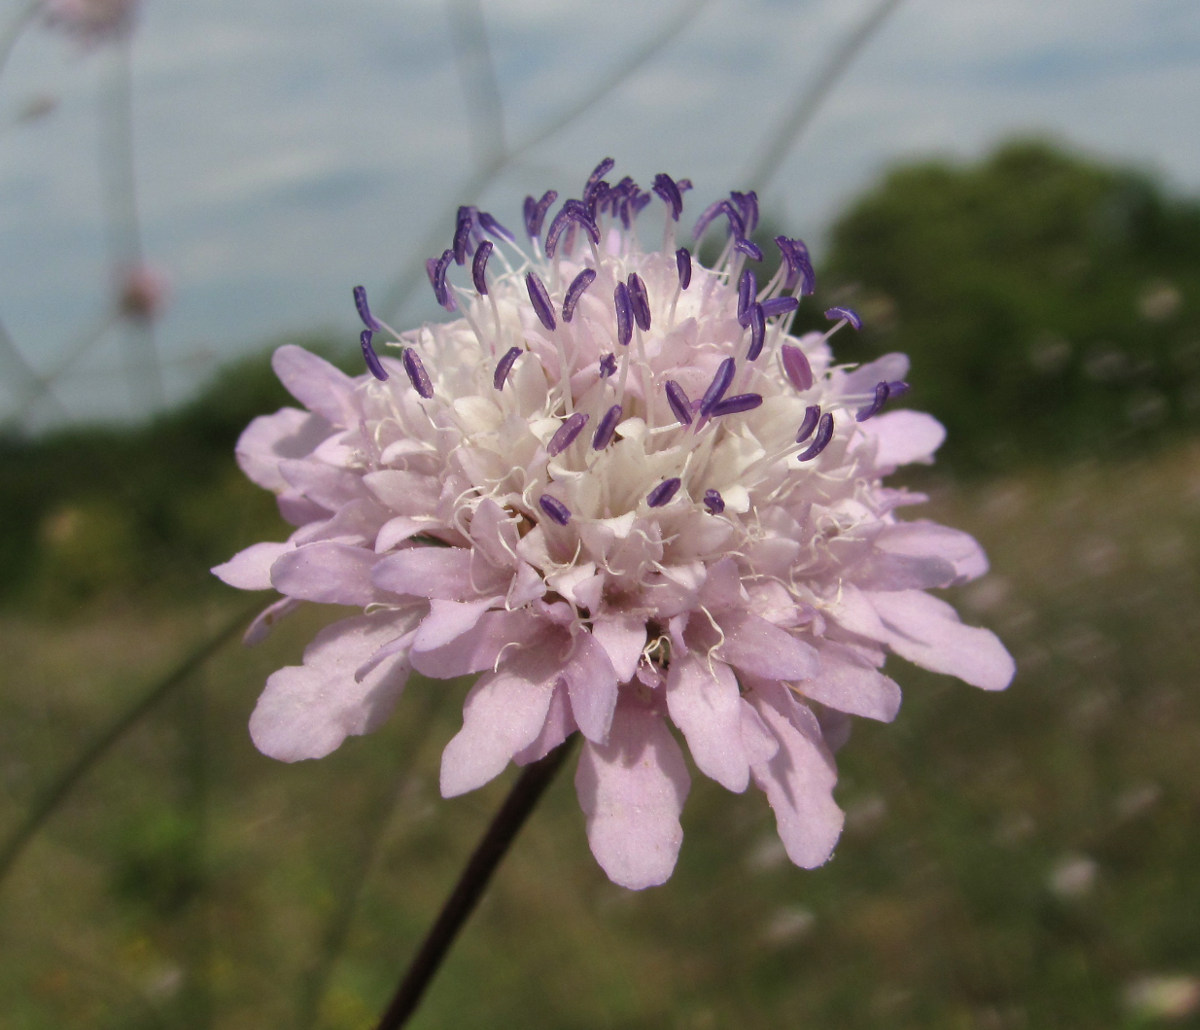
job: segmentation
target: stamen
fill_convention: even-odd
[[[557,198],[558,194],[556,190],[547,190],[539,200],[535,201],[532,196],[527,196],[524,205],[524,219],[528,236],[533,240],[540,236],[546,213]]]
[[[538,498],[539,507],[550,519],[561,526],[567,525],[571,516],[571,512],[562,502],[550,495],[544,494]]]
[[[710,205],[700,216],[693,229],[693,239],[699,241],[703,233],[714,219],[722,215],[726,216],[729,222],[729,230],[735,239],[744,238],[746,234],[744,221],[741,215],[728,200],[723,200]]]
[[[700,403],[699,412],[704,417],[711,415],[713,409],[721,400],[733,379],[736,366],[733,358],[726,358],[722,362],[713,378]]]
[[[431,274],[431,280],[437,301],[444,308],[449,311],[456,311],[457,305],[447,286],[446,275],[449,265],[453,259],[454,255],[452,250],[446,249],[433,266]]]
[[[810,295],[815,289],[815,275],[807,247],[802,240],[789,238],[785,236],[778,236],[774,238],[788,267],[788,274],[784,284],[785,290],[792,291],[798,286],[800,295]]]
[[[671,501],[681,486],[681,479],[677,477],[672,477],[661,482],[648,494],[646,500],[649,507],[655,508],[664,506]]]
[[[711,413],[714,418],[729,414],[733,414],[755,409],[762,404],[763,400],[761,394],[749,393],[734,396],[723,400],[713,406]]]
[[[759,215],[759,208],[757,195],[755,191],[751,190],[744,193],[734,191],[730,192],[730,199],[737,207],[745,224],[745,233],[752,233],[758,225]]]
[[[615,160],[610,157],[606,157],[597,165],[589,177],[584,187],[582,195],[585,202],[589,200],[603,178],[615,165]]]
[[[455,263],[460,266],[464,265],[470,244],[470,239],[474,224],[475,209],[468,206],[460,206],[457,213],[455,233],[453,239],[453,250]]]
[[[692,270],[692,264],[690,251],[685,247],[681,247],[676,252],[676,261],[679,280],[681,290],[687,290],[691,280]]]
[[[595,270],[590,268],[585,268],[574,278],[568,287],[565,295],[562,310],[562,316],[564,321],[569,323],[572,319],[577,303],[584,292],[592,283],[595,279],[597,274]]]
[[[570,446],[579,435],[589,419],[588,413],[576,412],[565,419],[553,436],[547,446],[547,452],[551,457],[556,456]]]
[[[832,439],[833,431],[833,415],[827,412],[821,415],[813,442],[805,451],[798,455],[798,460],[802,462],[813,459],[823,451]]]
[[[485,240],[480,243],[472,262],[472,278],[477,292],[482,296],[486,296],[488,292],[486,277],[486,265],[494,246],[491,241]]]
[[[649,331],[651,323],[651,312],[646,289],[643,280],[635,271],[629,276],[628,283],[629,296],[633,317],[638,327],[643,331]]]
[[[888,395],[889,399],[899,397],[908,393],[911,385],[904,381],[892,381],[887,383],[889,392]]]
[[[406,372],[414,388],[420,396],[426,399],[432,399],[434,394],[431,382],[421,360],[413,348],[409,347],[403,351],[402,360]]]
[[[384,328],[372,314],[369,308],[365,287],[360,285],[353,288],[354,301],[360,318],[368,330],[379,331]]]
[[[763,314],[765,318],[770,318],[795,311],[799,306],[799,299],[793,296],[781,296],[762,301]]]
[[[817,427],[821,414],[821,408],[817,405],[810,405],[806,409],[805,415],[796,435],[795,442],[800,443],[804,442],[813,432]]]
[[[595,432],[592,443],[593,449],[599,451],[608,446],[614,436],[616,427],[622,415],[622,405],[613,405],[608,410],[599,423]]]
[[[754,362],[761,353],[765,339],[765,317],[762,304],[756,301],[751,307],[749,313],[749,326],[751,333],[751,339],[747,354],[747,360]]]
[[[598,244],[600,240],[599,230],[584,204],[577,200],[567,200],[552,221],[546,235],[545,252],[548,257],[554,257],[560,237],[571,223],[579,224],[587,233],[594,244]]]
[[[861,408],[856,412],[855,419],[859,422],[864,422],[880,411],[889,396],[889,384],[885,381],[881,381],[876,386],[873,400],[866,406]]]
[[[632,338],[632,320],[631,303],[628,286],[623,282],[619,282],[614,291],[614,299],[616,318],[617,339],[619,344],[623,346],[628,346]]]
[[[752,241],[744,237],[736,240],[734,244],[734,249],[746,255],[756,261],[762,261],[764,256],[762,250]]]
[[[515,243],[516,241],[512,233],[508,230],[489,213],[485,211],[478,211],[477,216],[480,224],[483,230],[493,235],[501,237],[510,243]]]
[[[862,322],[860,316],[853,310],[849,308],[836,306],[828,309],[824,312],[825,317],[831,321],[838,320],[847,322],[857,331],[862,329]]]
[[[498,363],[493,378],[493,385],[496,390],[502,390],[511,369],[523,352],[521,348],[514,346],[509,349],[502,357]]]
[[[781,360],[786,375],[797,391],[802,392],[809,390],[813,386],[814,378],[810,363],[802,349],[791,344],[783,344],[780,349]]]
[[[526,275],[526,282],[528,295],[539,320],[548,331],[553,331],[556,327],[556,320],[549,296],[545,286],[535,272],[529,271]]]
[[[371,329],[364,329],[360,335],[360,342],[363,356],[367,367],[370,372],[377,380],[385,381],[389,378],[389,374],[383,367],[372,345],[372,339],[373,333]]]
[[[722,513],[725,507],[725,503],[720,493],[715,489],[708,489],[703,496],[703,502],[710,514],[717,515]]]
[[[672,410],[681,424],[686,426],[692,424],[692,403],[682,388],[675,380],[668,380],[665,385],[665,391]]]
[[[738,323],[744,328],[749,325],[749,311],[757,292],[757,280],[753,270],[745,269],[741,274],[738,287],[737,316]]]
[[[617,363],[615,354],[611,353],[606,353],[600,358],[599,365],[600,378],[607,378],[615,374],[617,370]]]
[[[670,176],[664,173],[660,173],[655,176],[652,187],[653,191],[665,202],[670,210],[672,219],[677,222],[679,220],[683,205],[682,196],[678,186]]]

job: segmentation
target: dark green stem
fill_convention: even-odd
[[[536,804],[572,749],[573,739],[524,769],[473,854],[377,1026],[377,1030],[399,1030],[411,1016],[462,926],[473,910],[500,862]]]

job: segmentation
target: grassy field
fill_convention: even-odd
[[[633,1028],[1124,1028],[1200,1024],[1200,444],[1179,445],[1129,465],[1091,464],[957,486],[929,474],[933,516],[977,534],[990,553],[994,572],[956,595],[965,619],[994,628],[1017,656],[1018,678],[1006,695],[989,696],[894,661],[906,701],[894,726],[860,723],[838,759],[848,826],[833,862],[807,873],[786,862],[762,794],[733,795],[697,775],[684,817],[685,840],[678,870],[666,886],[635,894],[612,887],[590,857],[569,774],[553,784],[435,983],[415,1028]],[[317,763],[283,766],[256,754],[244,726],[267,672],[292,661],[326,613],[314,611],[285,624],[265,646],[245,651],[234,635],[160,697],[51,807],[0,883],[0,1028],[16,1030],[63,1028],[360,1028],[370,1026],[512,778],[451,802],[437,797],[438,753],[457,727],[465,685],[412,682],[388,726]],[[209,586],[199,563],[167,577],[171,590],[93,594],[85,604],[9,604],[0,614],[5,687],[0,694],[0,849],[79,756],[193,652],[236,622],[247,598]],[[86,571],[88,547],[71,546],[70,510],[43,526],[43,536]]]

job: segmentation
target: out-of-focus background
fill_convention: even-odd
[[[893,663],[907,699],[894,726],[859,725],[838,758],[848,827],[832,863],[807,873],[785,861],[765,801],[694,778],[679,869],[666,886],[635,895],[610,885],[590,857],[569,776],[552,787],[434,985],[415,1027],[1139,1027],[1200,1025],[1200,602],[1200,8],[1183,0],[1030,2],[686,0],[650,14],[634,2],[194,0],[186,5],[144,0],[127,35],[81,38],[64,19],[90,2],[5,3],[0,21],[0,1028],[350,1028],[370,1026],[509,782],[446,803],[437,797],[437,755],[457,727],[465,685],[413,682],[388,725],[319,762],[284,767],[255,753],[244,725],[267,673],[297,658],[325,611],[300,615],[252,651],[237,640],[255,601],[219,585],[206,570],[250,542],[286,535],[271,498],[243,480],[231,451],[249,418],[289,403],[266,364],[273,343],[301,340],[358,372],[351,286],[362,282],[395,325],[438,317],[421,263],[447,245],[457,203],[477,203],[516,226],[525,193],[573,193],[604,155],[644,184],[659,170],[694,180],[684,220],[730,189],[758,188],[768,230],[806,238],[819,268],[811,323],[830,302],[857,306],[866,327],[835,338],[842,361],[903,349],[913,356],[911,405],[942,418],[951,433],[937,464],[906,481],[931,495],[928,515],[975,533],[992,557],[992,574],[952,597],[968,621],[995,629],[1017,657],[1017,681],[999,697]]]

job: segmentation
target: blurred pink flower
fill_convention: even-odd
[[[285,762],[322,756],[386,718],[412,670],[437,679],[479,674],[465,701],[463,726],[442,753],[441,788],[446,797],[474,790],[508,766],[537,760],[578,730],[584,738],[575,780],[593,854],[614,883],[637,889],[666,881],[683,837],[679,817],[691,781],[677,729],[699,771],[736,792],[753,783],[766,794],[790,860],[810,868],[828,859],[842,828],[832,753],[851,714],[891,721],[900,703],[899,687],[881,671],[887,652],[986,689],[1003,689],[1015,672],[1011,658],[991,632],[962,625],[952,607],[924,591],[979,577],[987,562],[972,537],[927,521],[900,521],[896,509],[925,499],[881,482],[900,465],[930,461],[944,431],[928,414],[881,408],[905,390],[906,358],[893,354],[858,368],[835,364],[826,334],[788,335],[799,298],[812,292],[812,269],[803,243],[779,236],[780,272],[760,286],[752,269],[763,255],[749,237],[758,218],[755,195],[734,193],[701,214],[695,238],[719,219],[729,237],[715,269],[703,268],[675,240],[686,182],[659,175],[648,193],[627,179],[609,186],[607,160],[544,227],[555,193],[525,201],[526,248],[484,211],[462,208],[451,248],[428,265],[435,296],[457,319],[397,334],[378,321],[356,289],[369,375],[350,377],[298,347],[282,347],[274,357],[275,372],[307,410],[287,408],[250,424],[236,450],[248,477],[278,494],[281,512],[297,529],[286,543],[257,543],[213,571],[232,586],[282,593],[251,628],[250,639],[303,601],[352,606],[362,612],[326,627],[305,650],[304,663],[272,674],[250,722],[259,749]],[[656,194],[661,249],[642,250],[633,227]],[[400,356],[378,358],[371,344],[376,331],[392,335]],[[827,311],[834,327],[859,324],[854,311]]]
[[[87,46],[93,46],[109,39],[125,36],[132,32],[140,0],[42,0],[42,11],[48,23],[75,37]]]

